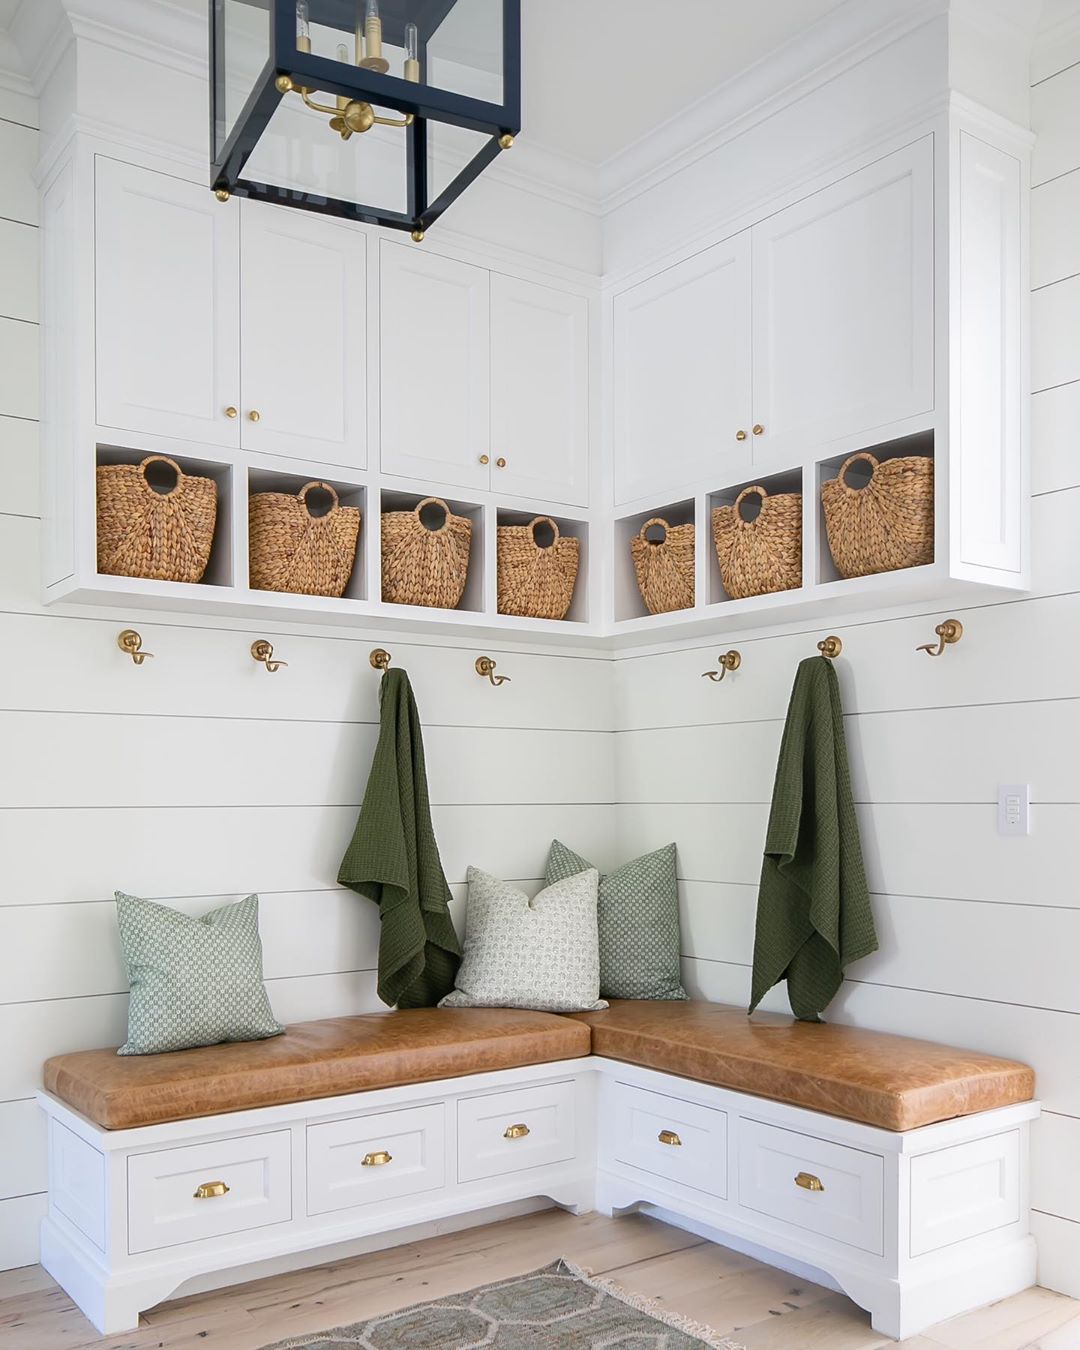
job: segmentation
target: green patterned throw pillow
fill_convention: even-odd
[[[600,880],[598,895],[598,916],[601,996],[605,998],[648,1000],[686,1000],[687,996],[681,982],[679,917],[675,843],[635,859]],[[556,839],[549,852],[546,881],[549,885],[593,866]]]
[[[263,983],[261,943],[258,928],[258,896],[215,909],[197,920],[168,907],[116,892],[117,918],[127,967],[130,990],[127,1042],[117,1051],[121,1055],[152,1054],[228,1042],[262,1039],[280,1034],[285,1030],[274,1018]]]

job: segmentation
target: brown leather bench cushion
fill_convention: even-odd
[[[548,1013],[498,1009],[417,1009],[316,1021],[291,1026],[281,1037],[146,1056],[118,1057],[114,1049],[69,1053],[45,1062],[44,1087],[88,1118],[109,1129],[121,1129],[453,1077],[589,1055],[590,1030],[580,1023]]]
[[[1034,1071],[1021,1063],[923,1041],[838,1025],[796,1022],[790,1017],[757,1013],[749,1020],[744,1010],[705,1002],[673,1003],[615,1001],[607,1011],[573,1015],[591,1028],[593,1053],[684,1077],[897,1131],[1029,1100],[1034,1094]]]

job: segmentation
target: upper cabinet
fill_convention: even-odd
[[[586,298],[499,274],[491,275],[491,437],[492,487],[507,493],[582,506],[588,499],[589,375],[588,310]]]
[[[475,489],[488,488],[490,455],[489,273],[484,269],[436,255],[414,245],[404,246],[382,241],[380,252],[380,380],[381,466],[384,473]]]
[[[242,440],[245,449],[357,468],[365,465],[367,390],[366,333],[366,236],[355,227],[306,213],[244,201],[241,220],[242,398]]]
[[[416,248],[383,241],[380,252],[381,469],[386,474],[567,504],[585,505],[588,487],[589,373],[588,310],[586,298],[547,286],[515,279]]]
[[[202,185],[99,157],[96,170],[96,399],[98,424],[120,430],[355,468],[366,464],[365,235],[354,227],[252,202],[220,201]]]
[[[738,482],[761,467],[782,467],[821,446],[932,411],[934,402],[933,138],[929,135],[616,296],[613,328],[615,491],[616,504]]]
[[[101,426],[189,440],[222,448],[239,445],[240,365],[239,202],[221,203],[203,186],[99,156],[96,168],[96,270],[96,417]]]
[[[753,228],[753,412],[760,449],[770,460],[933,410],[934,401],[933,138],[928,136],[768,218]]]
[[[616,296],[614,304],[614,423],[616,501],[622,503],[708,478],[731,482],[750,466],[751,394],[750,326],[751,320],[751,253],[749,232],[742,232]]]

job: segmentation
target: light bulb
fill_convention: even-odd
[[[405,25],[404,34],[406,57],[404,65],[404,78],[408,81],[415,83],[419,82],[420,76],[418,53],[418,31],[416,23],[409,23]]]
[[[308,0],[297,0],[296,7],[296,34],[297,50],[309,53],[311,48],[310,26],[309,5]]]
[[[366,0],[365,11],[365,23],[372,21],[372,20],[379,21],[380,17],[378,0]]]

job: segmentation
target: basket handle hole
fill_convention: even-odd
[[[538,548],[545,549],[551,548],[556,540],[555,530],[551,522],[545,519],[533,521],[532,534],[533,541]]]
[[[737,504],[737,514],[744,523],[751,523],[759,517],[763,508],[763,498],[758,492],[749,492]]]
[[[853,460],[841,473],[843,484],[854,491],[863,491],[869,486],[874,474],[874,467],[868,460],[864,459]]]
[[[666,542],[667,536],[667,529],[664,525],[657,523],[653,523],[648,526],[644,533],[645,541],[652,545],[659,546]]]
[[[311,488],[305,497],[304,502],[309,516],[316,519],[323,518],[331,514],[336,503],[334,495],[328,489],[321,487]]]
[[[419,521],[425,529],[431,532],[439,532],[446,526],[449,512],[447,508],[440,503],[432,501],[424,504],[419,513]]]
[[[155,493],[165,496],[169,495],[178,487],[180,476],[178,470],[171,464],[161,458],[145,465],[143,469],[143,476],[148,487]]]

